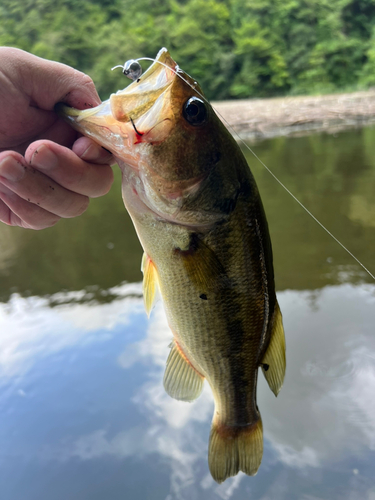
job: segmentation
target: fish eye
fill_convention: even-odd
[[[205,103],[199,98],[194,96],[188,99],[185,103],[183,109],[183,116],[191,125],[195,126],[199,126],[205,123],[207,118],[207,109]]]

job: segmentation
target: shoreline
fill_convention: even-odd
[[[246,140],[255,141],[281,136],[297,136],[320,132],[334,133],[344,130],[362,127],[368,125],[375,124],[375,89],[374,90],[316,96],[300,96],[223,101],[211,102],[215,109],[222,118],[232,126],[231,132],[236,137],[236,133]]]

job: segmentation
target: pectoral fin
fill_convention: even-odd
[[[155,299],[158,286],[158,279],[157,272],[155,266],[149,257],[144,252],[142,259],[141,270],[143,273],[143,291],[144,303],[147,315],[149,316],[153,306]]]
[[[195,369],[184,355],[175,341],[173,341],[171,350],[167,360],[163,383],[166,391],[172,398],[183,401],[192,401],[200,395],[203,387],[204,377],[199,373]]]
[[[176,248],[175,253],[179,255],[190,280],[200,292],[206,292],[219,287],[228,280],[223,266],[217,257],[214,251],[210,248],[201,240],[197,234],[191,233],[189,245],[186,249]]]
[[[265,354],[262,360],[262,370],[265,377],[272,392],[277,396],[283,384],[286,366],[285,347],[285,339],[281,313],[278,305],[276,302],[273,324],[273,328],[269,345]]]

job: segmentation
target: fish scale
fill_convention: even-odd
[[[173,337],[164,377],[164,387],[170,396],[183,401],[192,401],[200,395],[205,379],[209,383],[214,397],[215,407],[208,447],[208,465],[213,478],[219,483],[241,471],[249,475],[255,475],[261,463],[263,448],[263,427],[256,401],[257,375],[260,366],[272,391],[277,395],[283,383],[285,368],[285,341],[281,315],[275,293],[271,245],[266,218],[256,184],[239,147],[206,101],[198,84],[178,67],[166,49],[162,49],[149,69],[136,81],[96,108],[79,112],[60,104],[58,111],[78,131],[93,138],[116,156],[123,175],[122,192],[125,205],[131,217],[145,253],[142,262],[144,299],[146,310],[149,315],[159,288]]]
[[[158,268],[158,274],[161,285],[161,290],[171,328],[182,345],[185,353],[199,372],[205,376],[210,384],[220,395],[220,406],[229,409],[224,412],[230,422],[235,421],[240,425],[249,420],[257,413],[254,400],[255,370],[259,363],[259,353],[251,344],[259,345],[259,337],[263,329],[264,318],[261,313],[258,323],[248,320],[252,310],[258,312],[257,298],[250,294],[249,306],[244,305],[242,300],[233,300],[233,289],[229,289],[224,293],[209,292],[207,303],[199,298],[200,290],[196,289],[185,269],[182,261],[171,264],[164,256],[173,253],[173,242],[178,238],[171,236],[174,225],[165,233],[170,235],[170,240],[157,238],[163,228],[154,228],[154,234],[149,231],[142,239],[146,248],[152,248],[151,258],[154,263],[165,262],[164,266]],[[228,275],[232,276],[231,263],[238,263],[238,253],[243,261],[249,261],[236,243],[244,240],[243,234],[239,236],[240,226],[237,231],[233,229],[230,233],[238,233],[234,237],[233,256],[228,263]],[[237,374],[241,368],[245,373],[243,378],[252,389],[246,392],[250,395],[251,408],[247,408],[248,402],[236,403],[236,399],[240,399],[244,392]],[[218,257],[222,252],[222,245],[216,250],[212,243],[221,241],[223,233],[228,232],[220,227],[217,234],[207,236],[212,248]],[[240,283],[239,290],[244,295],[248,294],[248,280],[242,280],[242,274],[234,274]],[[207,358],[206,351],[215,352],[215,357]],[[241,422],[236,416],[247,409]],[[184,289],[184,294],[180,294],[176,297],[175,290]],[[247,333],[246,339],[241,338],[240,330]],[[241,357],[245,345],[248,347]],[[246,263],[242,262],[242,272]],[[227,395],[228,384],[231,389]],[[245,356],[248,350],[250,357]],[[228,379],[233,381],[229,385]],[[239,295],[235,289],[234,294]],[[165,222],[159,224],[165,226]]]

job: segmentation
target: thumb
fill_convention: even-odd
[[[49,111],[54,109],[54,105],[58,102],[65,102],[69,105],[80,109],[84,109],[96,106],[101,102],[96,90],[93,82],[89,76],[67,65],[38,57],[16,48],[2,47],[0,50],[0,54],[3,66],[2,71],[8,75],[11,79],[22,91],[28,95],[33,105],[41,109]]]

